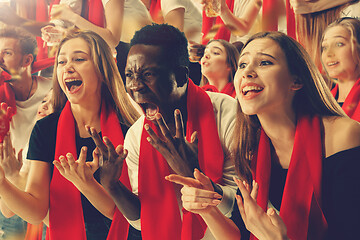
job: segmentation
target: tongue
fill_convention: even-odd
[[[81,86],[76,85],[72,85],[70,88],[70,92],[74,92]]]

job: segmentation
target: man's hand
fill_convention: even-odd
[[[161,114],[159,113],[156,114],[156,120],[159,127],[162,135],[158,136],[148,124],[145,124],[144,129],[148,132],[149,136],[147,139],[152,146],[162,154],[162,155],[167,161],[170,167],[178,174],[184,176],[192,176],[193,170],[199,167],[198,158],[198,145],[197,132],[194,132],[191,137],[191,142],[188,142],[185,137],[182,118],[180,110],[176,109],[174,114],[175,118],[176,133],[174,137],[172,135]]]
[[[100,167],[100,181],[104,188],[108,189],[119,181],[122,171],[124,159],[126,158],[127,154],[127,150],[123,149],[123,145],[119,145],[115,148],[111,142],[108,137],[104,137],[102,142],[100,135],[96,132],[95,128],[91,128],[87,126],[86,128],[89,133],[94,141],[97,147],[94,151],[93,155],[95,161],[95,157],[99,163]]]
[[[10,179],[19,175],[20,170],[23,164],[22,157],[22,149],[19,151],[17,156],[16,157],[15,150],[12,145],[9,133],[4,137],[4,139],[2,143],[0,143],[0,164],[2,167],[4,171],[6,177]]]

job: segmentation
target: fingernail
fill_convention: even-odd
[[[216,198],[222,198],[222,195],[221,195],[217,193],[215,193],[214,196]]]
[[[145,124],[144,127],[146,130],[149,130],[149,125],[147,124]]]
[[[149,137],[146,138],[148,142],[151,142],[151,138]]]
[[[219,200],[213,200],[212,203],[216,204],[220,204],[222,202]]]

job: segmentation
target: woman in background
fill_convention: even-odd
[[[224,93],[234,98],[236,94],[233,82],[234,76],[237,70],[237,65],[239,57],[239,53],[234,45],[222,39],[216,40],[211,40],[207,45],[205,49],[204,54],[200,62],[201,62],[202,80],[200,84],[204,90],[208,91],[219,92]]]
[[[348,116],[356,121],[360,121],[360,58],[360,21],[354,18],[349,18],[341,18],[330,24],[325,30],[321,43],[321,58],[324,70],[325,70],[329,78],[336,81],[336,85],[331,91],[333,95]]]

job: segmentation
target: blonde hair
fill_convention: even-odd
[[[314,64],[305,50],[301,45],[291,38],[284,34],[279,32],[261,32],[254,35],[248,40],[243,49],[252,41],[258,39],[271,39],[280,47],[285,55],[290,74],[295,77],[303,86],[295,95],[292,103],[294,111],[298,114],[328,116],[346,116],[331,94],[330,91],[316,66]],[[233,155],[237,172],[243,179],[251,182],[252,175],[249,164],[258,145],[261,125],[256,115],[245,115],[242,111],[239,102],[234,133]]]
[[[229,66],[231,70],[229,74],[228,79],[229,82],[233,82],[233,79],[238,67],[239,53],[236,47],[232,44],[222,39],[214,39],[210,41],[209,41],[207,45],[208,45],[212,42],[218,42],[224,47],[226,54],[226,62]],[[208,83],[208,79],[203,75],[202,76],[200,86],[203,86],[207,84]]]
[[[360,60],[360,22],[358,19],[347,17],[343,17],[345,18],[340,18],[336,20],[327,27],[324,32],[321,39],[321,43],[323,42],[325,34],[326,34],[327,30],[333,27],[340,26],[344,28],[349,31],[350,35],[350,39],[352,54],[353,59],[357,66],[357,68],[359,68]],[[320,54],[322,54],[323,50],[321,46],[321,49]],[[330,77],[327,72],[326,73],[329,78],[331,78]],[[323,67],[325,71],[326,71],[325,67]]]
[[[137,120],[139,116],[138,112],[134,108],[129,99],[125,90],[123,82],[117,68],[109,46],[107,44],[99,35],[91,31],[80,31],[71,33],[64,38],[60,43],[57,50],[56,57],[57,58],[62,46],[69,40],[79,38],[83,39],[88,45],[90,49],[90,57],[94,64],[96,73],[98,77],[102,81],[101,90],[101,99],[105,102],[105,106],[113,108],[117,113],[120,122],[128,126],[132,125]],[[63,91],[62,91],[57,79],[57,69],[58,63],[55,61],[53,77],[53,105],[54,111],[62,110],[67,100],[66,96]]]

